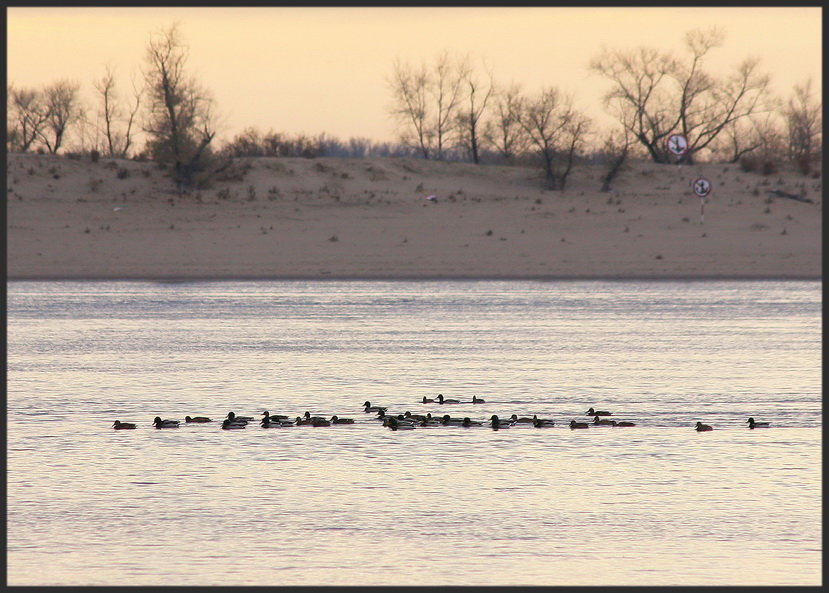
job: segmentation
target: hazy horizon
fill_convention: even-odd
[[[771,75],[773,92],[784,97],[811,76],[816,93],[821,93],[822,7],[700,7],[517,7],[378,7],[190,7],[7,7],[7,83],[36,88],[63,78],[80,82],[83,98],[91,104],[93,80],[100,78],[108,65],[115,68],[120,92],[130,92],[130,74],[140,75],[145,49],[152,35],[176,22],[189,49],[188,71],[213,95],[220,124],[219,137],[226,140],[247,127],[290,134],[329,135],[340,139],[365,138],[380,142],[397,140],[396,125],[388,113],[392,95],[386,83],[395,59],[414,64],[431,61],[444,50],[455,56],[467,55],[479,66],[485,62],[499,83],[519,83],[528,94],[550,85],[572,94],[580,108],[602,128],[616,121],[602,110],[601,97],[610,82],[588,71],[588,63],[602,48],[627,49],[645,45],[684,56],[683,37],[688,30],[718,26],[726,33],[723,46],[711,51],[704,64],[713,74],[726,74],[748,57],[759,57],[761,70]]]

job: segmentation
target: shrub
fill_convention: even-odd
[[[755,172],[758,167],[758,158],[751,156],[745,156],[739,159],[739,163],[740,169],[745,172]]]
[[[812,160],[809,156],[805,155],[801,155],[795,159],[795,163],[798,170],[801,174],[805,176],[809,176],[812,172]]]
[[[775,174],[779,171],[778,164],[770,160],[764,160],[762,164],[761,171],[762,175],[767,176]]]
[[[739,162],[742,171],[754,173],[759,173],[765,176],[776,174],[779,170],[779,166],[777,162],[770,158],[765,157],[763,158],[748,155],[741,158]]]

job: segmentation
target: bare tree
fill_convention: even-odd
[[[389,81],[393,94],[394,105],[391,111],[393,116],[397,118],[405,128],[401,136],[401,141],[418,149],[422,155],[424,159],[429,159],[431,150],[431,131],[429,127],[430,111],[428,107],[427,89],[429,78],[425,65],[415,68],[396,59],[394,63],[392,77]]]
[[[573,164],[574,158],[582,143],[589,126],[589,120],[573,107],[572,97],[564,97],[555,87],[546,87],[535,97],[525,100],[520,111],[519,122],[540,156],[544,166],[546,184],[549,189],[560,190],[564,188]],[[564,168],[557,164],[557,158],[564,156]]]
[[[647,151],[655,162],[665,162],[667,158],[662,146],[679,121],[677,114],[673,109],[663,82],[671,71],[677,67],[674,59],[653,49],[643,48],[633,51],[613,51],[605,49],[590,62],[589,68],[610,79],[614,85],[604,96],[605,105],[615,114]]]
[[[732,75],[721,81],[710,81],[705,76],[704,90],[688,96],[688,101],[683,97],[680,128],[688,141],[689,147],[683,158],[683,162],[692,162],[694,154],[708,147],[728,125],[769,110],[766,100],[768,96],[769,77],[758,72],[758,60],[748,59],[739,65]]]
[[[76,82],[62,80],[47,86],[44,90],[44,99],[47,112],[45,122],[40,131],[40,137],[43,143],[49,151],[54,154],[60,149],[68,129],[71,125],[79,120],[81,112],[79,104],[79,93],[80,85]]]
[[[456,112],[461,99],[461,89],[463,80],[469,71],[468,61],[464,59],[456,61],[450,58],[449,53],[445,51],[436,58],[433,78],[427,88],[434,101],[435,107],[434,133],[436,156],[439,160],[443,158],[448,138],[452,135],[457,124]]]
[[[563,149],[561,153],[565,164],[563,169],[559,174],[559,189],[564,189],[569,175],[572,170],[577,155],[582,152],[585,140],[590,130],[592,123],[590,119],[580,112],[575,110],[570,107],[566,116],[568,120],[564,128],[564,134],[562,139]]]
[[[605,101],[648,152],[654,162],[662,163],[674,160],[665,148],[665,141],[671,133],[683,133],[688,141],[688,149],[680,162],[692,162],[695,153],[709,147],[731,123],[767,109],[764,102],[768,94],[769,77],[758,71],[758,61],[753,59],[744,60],[729,77],[717,78],[703,70],[703,60],[710,50],[721,45],[724,35],[718,28],[705,31],[694,30],[686,33],[685,44],[691,59],[684,63],[666,53],[646,48],[630,52],[604,50],[590,62],[590,69],[610,79],[613,85],[605,96]]]
[[[458,132],[460,144],[464,146],[475,164],[480,163],[480,146],[483,135],[480,122],[486,110],[488,102],[493,92],[494,86],[492,72],[487,72],[488,80],[484,82],[480,81],[476,74],[470,67],[461,72],[462,84],[464,91],[463,101],[458,111]]]
[[[726,125],[716,143],[711,147],[714,151],[721,154],[724,161],[730,163],[737,163],[742,157],[755,151],[763,146],[766,140],[763,130],[767,130],[769,126],[756,116],[751,118],[733,121]]]
[[[822,151],[822,104],[814,95],[812,89],[812,81],[810,77],[803,84],[795,86],[792,96],[788,100],[783,110],[787,130],[789,159],[797,163],[803,173],[808,174],[814,161],[818,160]]]
[[[510,162],[527,147],[527,136],[519,121],[523,98],[520,85],[514,83],[508,86],[497,87],[494,96],[493,117],[488,123],[485,133],[486,137],[504,159]]]
[[[8,90],[7,131],[7,141],[11,150],[23,152],[28,152],[39,138],[42,130],[48,120],[48,110],[43,92],[39,90],[30,88],[16,88],[10,84]]]
[[[100,102],[100,115],[103,121],[103,140],[106,146],[106,154],[113,157],[126,157],[132,144],[134,132],[133,128],[141,103],[141,91],[133,80],[133,100],[131,105],[127,110],[123,105],[117,90],[114,70],[108,66],[100,79],[95,80],[93,84]]]
[[[425,159],[432,158],[442,159],[457,125],[457,109],[461,98],[462,78],[468,70],[467,60],[453,60],[445,50],[436,59],[431,70],[425,63],[418,67],[413,67],[397,59],[394,63],[392,76],[387,80],[393,94],[393,103],[390,111],[402,125],[401,141],[418,149]]]
[[[147,111],[144,129],[149,136],[148,146],[151,154],[155,160],[172,164],[174,178],[180,187],[193,187],[195,180],[195,174],[203,170],[210,155],[209,146],[216,133],[213,112],[213,100],[207,91],[186,73],[187,50],[176,23],[162,31],[149,42],[145,56],[146,68],[144,72],[147,97]]]

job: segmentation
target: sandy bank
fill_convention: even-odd
[[[600,192],[601,167],[575,169],[564,192],[543,191],[535,169],[432,162],[408,159],[251,159],[241,162],[229,179],[215,182],[212,188],[179,197],[162,171],[152,163],[103,159],[98,163],[41,155],[9,155],[7,159],[7,278],[28,279],[431,278],[821,278],[822,180],[787,172],[767,177],[741,171],[738,165],[663,166],[633,162],[607,193]],[[714,185],[701,221],[700,201],[690,188],[693,179],[704,176]],[[782,194],[801,195],[811,202],[789,199]]]

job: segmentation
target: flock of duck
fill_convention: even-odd
[[[375,413],[374,418],[393,431],[414,429],[419,427],[444,426],[476,427],[485,425],[495,430],[504,429],[514,426],[531,425],[536,428],[555,427],[555,420],[538,418],[537,415],[520,417],[516,414],[502,418],[494,414],[487,420],[476,420],[469,417],[453,417],[449,414],[433,416],[430,411],[425,414],[414,414],[409,411],[389,415],[387,407],[373,405],[367,400],[363,405],[363,413]],[[261,413],[259,423],[262,428],[278,428],[307,425],[315,427],[324,427],[343,424],[355,424],[355,419],[334,415],[330,417],[316,416],[307,411],[301,416],[292,417],[285,415],[271,414],[266,410]],[[584,414],[593,418],[592,422],[579,422],[571,419],[568,425],[570,429],[586,429],[592,427],[632,427],[637,425],[633,422],[608,418],[612,413],[605,410],[596,410],[591,406]],[[238,416],[231,410],[221,422],[221,429],[226,430],[244,429],[256,418],[249,416]],[[434,398],[422,397],[422,404],[436,403],[440,405],[465,404],[482,404],[486,401],[476,396],[470,401],[445,398],[441,393]],[[152,424],[157,429],[179,428],[181,420],[166,419],[156,416]],[[184,424],[200,424],[215,422],[209,416],[188,416],[184,418]],[[113,429],[136,429],[137,423],[114,420]],[[757,422],[751,416],[747,421],[749,429],[769,427],[769,422]],[[699,432],[711,431],[714,427],[697,421],[694,429]]]

